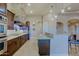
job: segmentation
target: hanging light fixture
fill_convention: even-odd
[[[31,9],[30,13],[32,14],[33,12]]]
[[[53,6],[51,4],[49,12],[52,13],[54,11],[52,10]]]

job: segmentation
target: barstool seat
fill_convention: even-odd
[[[75,40],[73,41],[73,40],[68,42],[71,44],[79,44],[79,40]]]
[[[77,55],[79,54],[78,50],[79,51],[79,40],[73,40],[68,42],[69,43],[69,47],[72,49],[72,46],[74,45],[75,53]],[[73,50],[72,50],[73,53]],[[72,45],[72,44],[74,44]]]

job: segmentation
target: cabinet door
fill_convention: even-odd
[[[17,48],[20,48],[21,44],[20,36],[19,38],[18,36],[17,44]]]
[[[22,36],[24,37],[24,44],[27,40],[26,35]]]
[[[7,5],[6,3],[0,3],[0,14],[6,15]]]
[[[19,37],[14,40],[16,45],[16,51],[18,49],[20,45],[19,44]]]
[[[10,40],[12,41],[8,41],[7,46],[7,53],[8,55],[12,55],[16,50],[17,48],[17,44],[15,40],[15,39]]]
[[[23,45],[25,41],[25,36],[23,36],[25,35],[21,36],[21,44]]]
[[[21,47],[23,43],[23,39],[21,35],[20,37],[20,43]]]

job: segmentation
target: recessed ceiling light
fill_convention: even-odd
[[[55,15],[54,17],[57,18],[59,16]]]
[[[31,4],[29,3],[26,5],[31,6]]]
[[[32,14],[33,12],[31,9],[30,13]]]
[[[63,8],[61,11],[61,13],[64,13],[65,12]]]
[[[71,7],[66,8],[69,10],[71,10]]]
[[[49,10],[50,13],[54,12],[51,10],[53,9]]]
[[[35,23],[36,22],[33,22],[33,26]]]

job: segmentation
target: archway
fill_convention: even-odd
[[[79,32],[79,19],[72,19],[68,21],[68,30],[69,34],[78,34]]]

